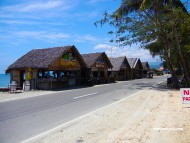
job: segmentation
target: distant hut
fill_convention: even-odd
[[[16,82],[18,86],[23,87],[23,84],[26,80],[28,84],[29,82],[32,89],[39,89],[46,90],[50,89],[50,90],[58,88],[62,88],[66,86],[70,86],[75,85],[80,83],[81,78],[80,73],[82,68],[86,67],[86,66],[82,57],[78,51],[75,46],[65,46],[63,47],[58,47],[42,49],[36,49],[32,50],[20,58],[15,62],[7,68],[6,73],[10,73],[11,75],[11,80]]]
[[[111,63],[113,66],[112,71],[112,75],[115,79],[116,80],[126,80],[131,78],[130,76],[131,72],[131,68],[128,62],[126,57],[118,57],[114,58],[109,58],[111,62]]]
[[[150,66],[149,66],[148,62],[142,62],[143,69],[143,73],[144,77],[146,77],[150,70]]]
[[[132,70],[131,74],[131,78],[133,79],[142,78],[143,76],[143,69],[142,64],[139,58],[127,58],[129,64]]]
[[[96,84],[103,83],[107,82],[109,77],[108,73],[108,69],[113,67],[109,59],[105,53],[106,52],[101,52],[103,53],[96,53],[82,54],[82,56],[87,66],[87,68],[84,68],[82,71],[83,82],[84,81],[89,81],[90,79],[91,84]]]

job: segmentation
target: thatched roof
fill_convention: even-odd
[[[92,67],[96,62],[98,58],[102,56],[106,63],[107,63],[108,67],[108,68],[112,68],[112,65],[109,59],[105,53],[106,52],[101,52],[103,53],[93,53],[85,54],[81,54],[88,68]]]
[[[149,64],[147,63],[149,62],[141,62],[143,67],[143,70],[149,70],[150,68]]]
[[[141,70],[142,68],[143,70],[142,64],[139,58],[127,58],[129,64],[131,68],[131,69],[136,67],[137,65],[138,63]]]
[[[6,71],[6,73],[7,73],[14,69],[32,68],[42,69],[43,68],[48,68],[49,66],[50,65],[54,63],[57,59],[62,57],[62,55],[70,49],[73,51],[76,57],[81,65],[81,66],[85,67],[86,66],[83,59],[78,51],[75,46],[64,46],[62,47],[58,47],[42,49],[36,49],[32,50],[26,54],[24,55],[15,62],[8,67]]]
[[[126,58],[127,57],[117,57],[115,58],[109,58],[111,62],[111,63],[113,66],[112,72],[113,71],[120,71],[122,67],[123,68],[126,68],[131,69],[129,64]]]

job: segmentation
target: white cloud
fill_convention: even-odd
[[[62,10],[66,10],[71,8],[72,6],[73,8],[73,4],[70,4],[72,3],[65,0],[51,0],[45,1],[46,0],[41,1],[43,0],[39,1],[31,2],[20,4],[10,6],[2,7],[1,11],[8,11],[25,12],[32,12],[48,10],[52,9],[61,8]]]
[[[75,10],[81,6],[81,0],[37,0],[39,1],[34,0],[30,0],[30,1],[23,3],[16,4],[14,5],[2,6],[0,12],[0,18],[4,18],[21,19],[25,18],[34,20],[40,20],[50,18],[57,18],[61,20],[67,21],[72,19],[74,18],[76,19],[85,21],[91,19],[89,18],[100,16],[100,12],[99,12],[96,10],[92,11],[90,10],[86,11],[82,11],[79,9],[81,11]],[[72,12],[69,11],[73,10],[72,11]]]
[[[39,22],[33,21],[17,20],[0,20],[0,23],[11,24],[39,24]]]
[[[144,49],[140,49],[137,45],[133,45],[130,47],[131,46],[125,47],[120,47],[112,46],[108,44],[99,44],[95,46],[94,49],[99,50],[105,51],[109,58],[110,57],[117,57],[126,56],[128,58],[140,58],[142,62],[143,61],[157,61],[155,60],[159,58],[158,57],[154,58],[153,59],[149,52],[149,51]]]
[[[54,26],[59,25],[63,25],[61,26],[66,25],[67,25],[67,24],[60,22],[52,22],[40,21],[36,21],[32,20],[34,21],[28,20],[0,20],[0,23],[8,24],[13,25],[14,24],[18,24],[23,25],[21,24],[26,25],[45,25],[43,24],[48,25],[56,25]]]
[[[20,31],[16,32],[12,32],[10,33],[11,37],[17,37],[17,39],[21,39],[26,40],[31,39],[42,40],[48,42],[52,42],[50,43],[54,42],[62,40],[62,41],[67,40],[67,42],[69,42],[76,43],[74,42],[83,43],[97,43],[97,41],[101,41],[100,40],[93,36],[89,34],[83,35],[76,34],[74,35],[66,33],[56,32],[39,31]]]
[[[89,34],[85,34],[87,35],[74,35],[74,40],[75,42],[79,42],[83,43],[86,42],[96,42],[99,40],[97,38]]]
[[[22,12],[30,12],[34,11],[38,10],[36,11],[41,10],[47,10],[51,9],[56,8],[62,5],[62,2],[60,1],[49,1],[45,3],[44,2],[32,3],[33,4],[23,5],[25,6],[21,9],[19,10]]]
[[[84,20],[88,20],[89,18],[96,17],[101,15],[101,13],[96,10],[94,11],[89,11],[85,12],[77,13],[72,14],[72,17],[76,17],[81,19]]]
[[[71,37],[70,36],[69,34],[61,33],[54,33],[42,31],[21,31],[13,34],[16,34],[14,35],[24,39],[31,39],[31,38],[33,39],[44,40],[48,42],[52,41],[51,40],[53,41],[63,39],[61,40],[65,40]]]
[[[59,39],[66,39],[70,38],[70,35],[69,34],[59,33],[51,33],[47,35],[43,35],[44,38],[56,40]]]
[[[107,44],[99,44],[95,46],[94,49],[105,49],[114,50],[114,51],[118,49],[118,47],[109,45]]]

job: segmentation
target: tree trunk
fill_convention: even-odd
[[[173,81],[173,87],[177,89],[179,88],[178,79],[175,71],[174,70],[171,59],[169,55],[168,50],[170,46],[170,44],[169,44],[167,39],[168,39],[166,34],[167,33],[163,32],[163,36],[162,39],[164,44],[163,48],[164,46],[164,55],[167,65],[169,68],[170,69]]]
[[[179,38],[177,34],[177,30],[176,25],[174,25],[173,30],[176,44],[178,53],[179,54],[180,62],[183,68],[184,76],[187,83],[188,88],[190,85],[190,80],[189,76],[188,69],[187,65],[183,56],[183,54],[181,50],[181,47]]]

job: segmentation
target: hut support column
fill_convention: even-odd
[[[127,79],[126,76],[126,66],[125,69],[125,81]]]
[[[104,70],[104,75],[107,80],[108,78],[108,74],[107,70]]]

